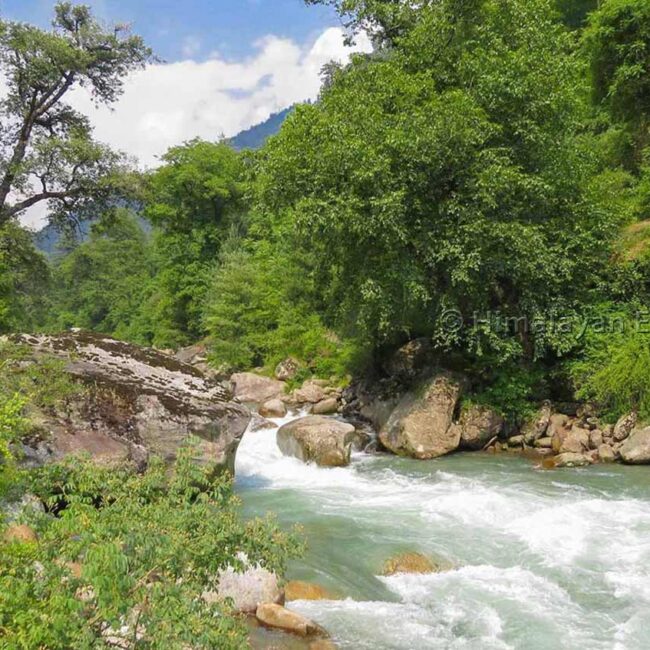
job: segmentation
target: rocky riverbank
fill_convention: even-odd
[[[650,464],[650,430],[639,422],[636,413],[628,413],[615,424],[607,424],[600,419],[595,405],[565,402],[554,404],[546,400],[524,421],[513,424],[492,408],[472,401],[467,389],[471,378],[429,365],[428,347],[423,342],[413,341],[397,351],[386,367],[388,376],[376,381],[357,382],[343,390],[324,380],[310,379],[294,390],[288,390],[286,380],[292,378],[297,366],[290,358],[278,366],[275,379],[251,373],[234,374],[231,379],[234,395],[257,412],[253,427],[265,428],[265,418],[282,418],[289,410],[309,412],[310,416],[282,428],[278,433],[278,445],[287,454],[325,466],[338,466],[348,464],[350,450],[371,442],[373,450],[423,460],[436,458],[459,451],[472,451],[521,453],[539,459],[544,468],[583,466],[596,463]],[[339,420],[325,419],[323,415],[336,416]]]

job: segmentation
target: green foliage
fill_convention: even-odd
[[[0,392],[0,500],[14,488],[17,482],[16,480],[17,470],[14,456],[11,450],[10,445],[18,440],[26,428],[26,422],[23,417],[23,410],[26,402],[19,394],[9,395]]]
[[[0,71],[7,84],[0,106],[0,226],[38,202],[48,202],[58,218],[69,221],[71,213],[78,219],[92,211],[96,214],[100,205],[111,206],[119,192],[119,178],[126,164],[124,158],[92,139],[92,130],[87,118],[73,109],[65,100],[72,89],[83,86],[89,90],[97,104],[109,104],[115,101],[122,91],[124,79],[128,73],[145,65],[152,55],[139,37],[130,35],[125,25],[104,29],[93,16],[88,6],[61,2],[55,5],[52,31],[46,31],[25,23],[0,20]]]
[[[53,407],[80,393],[81,389],[79,385],[72,381],[69,374],[64,371],[64,362],[53,357],[45,355],[35,357],[29,348],[8,343],[0,342],[0,394],[7,396],[20,394],[22,401],[38,407],[47,408]]]
[[[203,336],[201,313],[210,276],[223,242],[233,228],[237,229],[240,225],[243,208],[243,165],[241,157],[226,144],[195,140],[171,149],[163,158],[164,164],[152,174],[148,181],[147,201],[145,215],[157,229],[154,239],[154,263],[156,278],[150,289],[147,310],[154,325],[154,343],[161,347],[174,347],[194,341]]]
[[[138,331],[135,321],[152,274],[150,246],[136,219],[125,210],[120,210],[109,218],[93,226],[89,240],[75,248],[56,264],[54,272],[54,317],[51,324],[55,330],[78,327],[130,339],[142,343],[150,342],[146,332]]]
[[[67,399],[80,393],[81,388],[72,382],[69,376],[63,370],[63,363],[53,358],[45,356],[34,358],[26,348],[7,343],[0,343],[0,499],[7,495],[15,496],[20,491],[23,481],[23,473],[18,470],[15,455],[10,446],[33,433],[33,426],[28,416],[28,411],[37,408],[50,408],[64,404]]]
[[[265,212],[282,215],[283,223],[295,224],[293,248],[311,247],[317,293],[324,298],[326,319],[345,331],[361,332],[370,342],[392,344],[417,335],[433,336],[443,349],[463,348],[477,355],[500,352],[504,360],[531,353],[538,356],[565,345],[561,340],[520,341],[520,332],[511,331],[496,339],[473,324],[491,310],[532,320],[548,313],[572,314],[606,259],[616,219],[586,191],[593,170],[580,129],[586,114],[581,78],[583,69],[572,53],[573,40],[558,22],[548,1],[513,0],[463,4],[448,0],[429,4],[416,11],[417,19],[388,56],[360,60],[337,75],[317,105],[299,107],[265,150],[258,176],[260,203]],[[466,326],[460,333],[444,327],[443,316],[450,308],[460,313]]]
[[[584,26],[589,14],[597,8],[599,3],[598,0],[555,0],[556,6],[564,22],[572,28],[579,28]]]
[[[15,224],[10,223],[0,226],[0,333],[23,329],[28,330],[33,328],[44,319],[47,303],[47,294],[49,287],[50,270],[44,257],[35,250],[29,233]]]
[[[643,419],[650,418],[650,388],[647,379],[650,368],[650,327],[646,310],[634,312],[632,308],[624,309],[606,305],[601,308],[601,315],[606,316],[607,328],[590,328],[586,331],[584,346],[581,356],[570,364],[570,372],[576,386],[578,398],[597,403],[604,414],[613,420],[632,410],[637,410]]]
[[[650,113],[650,80],[648,74],[650,67],[650,6],[646,0],[605,0],[597,11],[590,16],[589,26],[585,34],[585,43],[590,59],[594,101],[608,111],[614,119],[627,125],[631,133],[634,167],[638,166],[641,151],[648,143],[648,117]]]
[[[313,308],[312,288],[307,269],[299,267],[299,255],[290,256],[279,247],[263,241],[251,253],[240,249],[226,254],[214,274],[205,309],[205,326],[210,336],[213,363],[236,370],[259,366],[273,367],[288,355],[300,359],[312,373],[324,377],[343,377],[358,364],[358,348],[352,341],[342,342],[323,323]]]
[[[271,519],[241,522],[238,504],[227,478],[212,479],[210,468],[201,469],[193,464],[191,447],[181,454],[172,473],[162,462],[154,462],[143,476],[121,467],[103,468],[77,460],[43,469],[34,478],[30,487],[57,515],[40,516],[32,522],[39,534],[39,543],[4,545],[0,574],[0,628],[3,632],[2,645],[14,648],[104,648],[107,636],[122,637],[134,648],[220,648],[238,650],[246,645],[246,626],[230,614],[227,603],[206,603],[200,596],[204,591],[214,589],[219,570],[229,566],[242,568],[241,553],[252,563],[282,573],[287,559],[300,551],[295,537],[281,533]]]
[[[520,424],[530,416],[539,402],[540,396],[548,396],[547,388],[544,384],[544,373],[538,368],[513,364],[508,364],[504,366],[484,366],[480,368],[475,368],[472,374],[473,379],[479,378],[479,382],[475,387],[469,398],[470,402],[488,406],[498,412],[509,422],[515,425]]]

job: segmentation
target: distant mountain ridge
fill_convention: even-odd
[[[248,150],[256,150],[262,147],[268,138],[278,133],[282,125],[294,107],[292,106],[283,111],[273,114],[265,121],[241,132],[227,142],[237,151]],[[54,224],[48,224],[34,234],[34,242],[37,248],[48,256],[55,255],[63,237]],[[80,227],[79,237],[83,242],[87,239],[90,232],[91,223],[82,223]]]
[[[228,141],[235,149],[239,151],[247,149],[255,150],[261,148],[268,138],[278,133],[283,123],[295,107],[291,106],[278,113],[274,113],[265,121],[241,132]]]

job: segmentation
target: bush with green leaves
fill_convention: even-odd
[[[263,366],[272,370],[278,362],[291,355],[303,363],[308,373],[327,378],[334,376],[342,378],[362,364],[363,350],[354,340],[342,340],[326,327],[314,306],[313,284],[308,267],[301,266],[299,253],[291,256],[279,246],[266,242],[259,242],[249,250],[241,248],[225,254],[221,263],[215,270],[204,310],[204,321],[211,345],[211,359],[215,365],[233,369],[246,369]]]
[[[243,568],[242,553],[252,562],[282,574],[288,558],[298,553],[300,545],[294,535],[282,533],[271,519],[243,522],[228,477],[213,478],[212,468],[199,468],[193,461],[190,447],[181,453],[173,469],[155,460],[142,476],[125,467],[102,467],[76,459],[42,469],[31,477],[30,490],[48,505],[49,514],[33,515],[30,522],[38,534],[38,543],[4,543],[0,567],[0,648],[108,648],[108,637],[122,639],[129,647],[166,650],[193,648],[218,648],[238,650],[246,646],[246,626],[231,613],[227,603],[205,602],[200,594],[214,588],[218,572],[225,567]]]
[[[17,467],[11,445],[17,441],[25,430],[26,422],[23,416],[25,401],[19,394],[8,395],[0,393],[0,499],[11,493],[16,486],[17,480]],[[0,512],[0,521],[2,516]]]
[[[644,421],[650,419],[650,385],[648,381],[650,374],[650,328],[646,309],[641,306],[638,314],[631,305],[627,309],[605,304],[598,312],[604,326],[588,327],[585,332],[583,348],[579,357],[568,364],[579,398],[596,403],[607,418],[613,421],[632,410],[636,410]]]

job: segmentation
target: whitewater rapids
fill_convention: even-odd
[[[600,465],[580,470],[543,471],[521,457],[460,454],[426,462],[356,453],[349,468],[322,469],[282,455],[275,442],[277,429],[246,433],[237,453],[236,485],[249,516],[275,512],[283,525],[302,524],[309,546],[307,556],[290,567],[290,577],[318,582],[348,598],[339,601],[293,602],[288,606],[325,626],[341,649],[404,650],[437,648],[554,650],[561,648],[581,650],[644,650],[650,647],[650,469]],[[384,560],[402,551],[418,551],[452,563],[455,569],[440,574],[379,577]],[[279,426],[296,416],[274,421]]]

